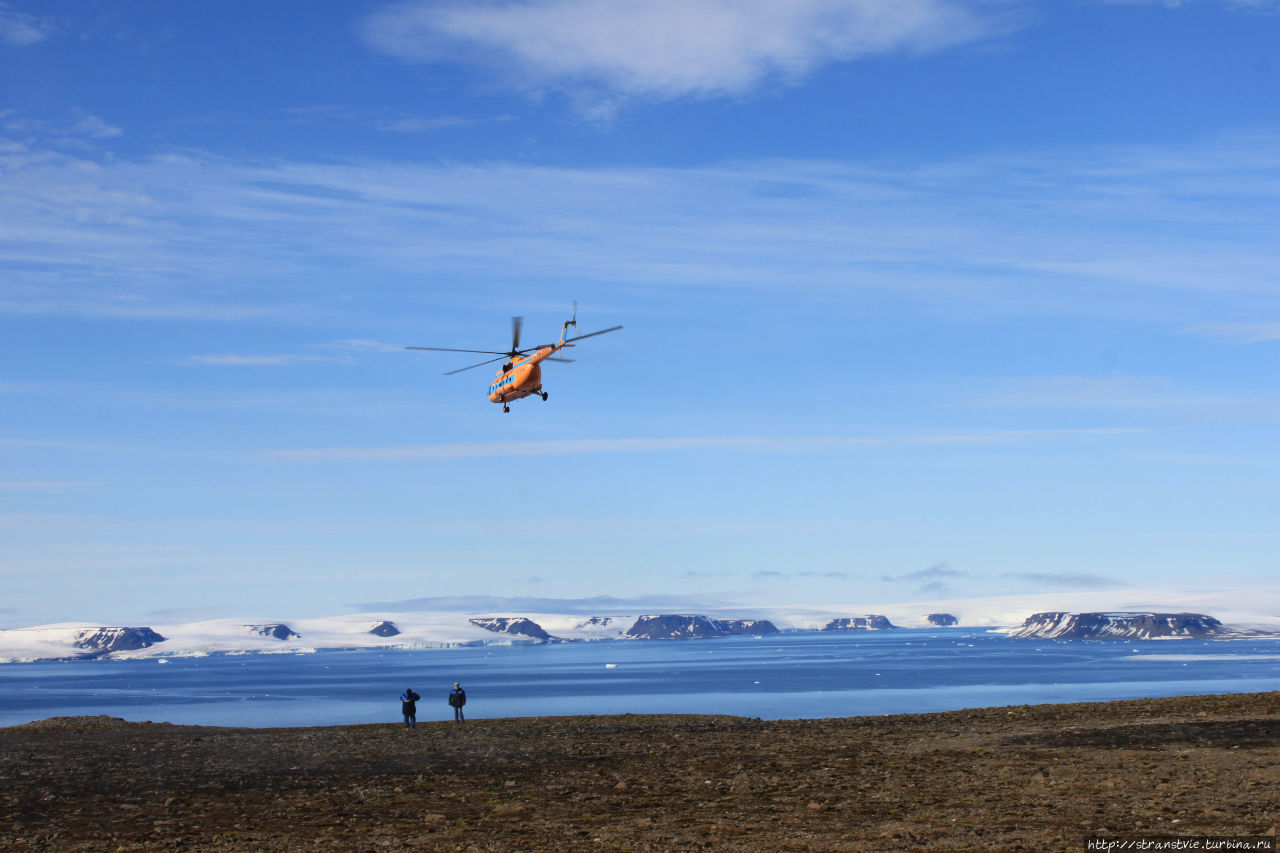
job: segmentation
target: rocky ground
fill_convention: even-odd
[[[631,716],[510,719],[421,724],[413,732],[392,724],[297,729],[230,729],[130,723],[103,717],[58,718],[0,730],[0,849],[73,851],[140,850],[409,850],[550,851],[596,850],[887,851],[891,850],[1028,851],[1084,850],[1084,837],[1096,834],[1275,835],[1280,799],[1280,692],[807,721],[771,721],[711,716]]]

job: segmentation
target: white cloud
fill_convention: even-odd
[[[0,481],[0,491],[35,492],[53,492],[86,489],[101,486],[103,483],[83,481]]]
[[[341,362],[342,359],[321,356],[290,354],[268,355],[211,354],[187,357],[181,360],[180,364],[190,366],[239,367],[267,367],[286,366],[322,362]]]
[[[969,406],[1003,408],[1091,409],[1185,417],[1212,415],[1217,418],[1250,416],[1273,420],[1280,415],[1280,396],[1243,390],[1231,390],[1185,386],[1166,378],[1129,376],[1064,376],[1060,377],[1024,377],[979,383],[979,388],[964,403]]]
[[[381,123],[378,128],[388,131],[404,133],[419,133],[470,126],[477,124],[478,120],[452,116],[447,117],[427,118],[420,117],[414,118],[405,118]]]
[[[818,437],[727,436],[648,438],[577,439],[384,446],[356,446],[266,451],[260,455],[276,460],[292,462],[397,462],[415,460],[548,456],[606,453],[715,451],[774,453],[823,452],[877,448],[1004,444],[1086,437],[1103,438],[1130,435],[1144,430],[1117,428],[1086,428],[1080,429],[1008,430],[985,430],[957,433],[937,433],[882,436]]]
[[[25,47],[43,41],[52,35],[55,30],[54,18],[46,16],[38,16],[16,11],[5,3],[0,3],[0,42],[17,47]]]
[[[1247,321],[1201,324],[1191,327],[1191,332],[1236,343],[1247,344],[1267,342],[1280,340],[1280,320],[1276,321]]]
[[[666,98],[742,95],[770,79],[793,81],[824,64],[895,52],[927,53],[983,38],[998,30],[1002,19],[955,0],[786,0],[543,0],[534,3],[487,0],[480,2],[405,2],[386,8],[365,21],[364,36],[377,49],[406,60],[426,62],[461,56],[481,64],[500,65],[520,79],[573,88],[581,86],[621,95]]]
[[[1128,586],[1127,582],[1114,578],[1104,577],[1096,574],[1081,572],[1059,572],[1055,573],[1033,572],[1010,572],[1002,576],[1052,588],[1109,589]]]
[[[944,562],[933,565],[926,569],[892,576],[886,575],[880,579],[885,582],[901,582],[936,581],[941,578],[949,578],[965,576],[966,572],[950,568],[948,564]]]
[[[72,128],[73,132],[95,139],[104,139],[118,137],[124,133],[121,129],[111,125],[95,115],[89,114],[79,120]]]
[[[405,346],[378,341],[366,339],[344,339],[331,342],[325,346],[329,348],[357,352],[400,353],[404,352]]]

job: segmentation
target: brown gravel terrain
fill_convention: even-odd
[[[446,850],[513,851],[635,850],[826,851],[1080,851],[1092,834],[1275,835],[1280,799],[1280,693],[1263,693],[805,721],[770,721],[714,716],[626,716],[505,719],[423,724],[411,732],[396,724],[283,729],[231,729],[132,723],[101,717],[60,718],[0,729],[0,849],[73,851]]]

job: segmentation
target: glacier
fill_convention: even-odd
[[[908,628],[934,628],[930,618],[940,613],[954,614],[958,627],[1013,634],[1035,613],[1195,612],[1213,617],[1224,625],[1220,636],[1280,636],[1280,591],[1252,589],[1175,592],[1126,589],[880,604],[743,606],[690,614],[603,613],[591,616],[550,612],[375,612],[322,617],[236,617],[173,624],[154,622],[115,623],[69,622],[0,630],[0,663],[97,657],[116,659],[181,657],[217,654],[306,653],[321,649],[424,649],[535,643],[649,639],[653,632],[634,632],[635,626],[663,618],[688,620],[691,625],[714,626],[740,633],[765,634],[775,631],[820,630],[829,625],[885,624]],[[723,635],[723,631],[689,631],[688,637]]]

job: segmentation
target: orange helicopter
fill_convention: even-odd
[[[562,348],[575,346],[573,342],[622,329],[621,325],[578,336],[566,338],[568,329],[576,326],[576,301],[572,318],[564,322],[559,342],[520,349],[520,339],[523,317],[512,317],[512,348],[505,352],[472,350],[468,349],[409,346],[404,349],[413,350],[480,353],[499,356],[482,362],[447,372],[443,375],[451,375],[508,358],[498,371],[488,389],[488,397],[491,402],[503,404],[503,413],[509,412],[509,402],[532,395],[540,396],[544,401],[548,399],[548,393],[542,389],[540,364],[544,361],[570,362],[574,360],[554,357]]]

